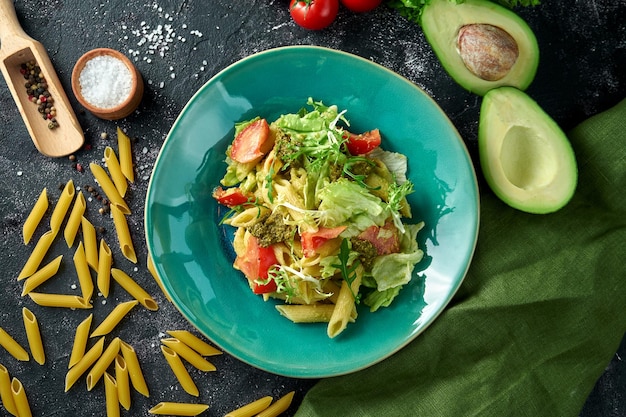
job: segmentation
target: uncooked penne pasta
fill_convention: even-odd
[[[20,361],[28,361],[30,357],[27,351],[12,337],[2,328],[0,326],[0,344],[9,353],[16,359]]]
[[[210,405],[202,404],[187,403],[173,402],[160,402],[155,406],[148,411],[151,414],[160,415],[183,416],[196,416],[202,413],[208,409]]]
[[[108,297],[109,292],[110,288],[110,271],[112,263],[112,253],[110,248],[104,239],[101,239],[99,248],[98,263],[97,276],[96,278],[97,286],[99,290],[105,298]]]
[[[27,307],[23,307],[22,311],[23,321],[31,353],[34,360],[42,366],[45,362],[45,352],[38,322],[36,317]]]
[[[88,265],[97,272],[98,266],[98,246],[95,228],[89,220],[83,216],[81,220],[81,225],[83,237],[83,242],[86,259]]]
[[[107,417],[120,417],[120,408],[117,383],[114,377],[107,372],[106,371],[104,375],[105,395],[105,400]]]
[[[132,157],[131,140],[118,126],[117,130],[118,148],[120,167],[124,175],[130,182],[134,182],[134,174]]]
[[[53,210],[50,220],[50,228],[52,232],[56,235],[60,229],[61,225],[74,198],[75,194],[75,188],[72,180],[70,179],[66,184],[63,189],[59,198]]]
[[[183,359],[199,370],[207,372],[216,370],[216,367],[194,350],[176,338],[165,338],[160,341],[175,352]]]
[[[120,350],[120,339],[117,337],[111,341],[107,347],[88,373],[86,378],[87,390],[91,391],[109,366],[114,361]]]
[[[332,316],[328,324],[327,331],[328,337],[334,338],[346,328],[348,323],[353,320],[352,315],[354,304],[354,294],[357,294],[361,282],[363,271],[362,265],[356,268],[356,277],[349,286],[345,279],[342,283],[338,299]]]
[[[36,272],[43,259],[47,253],[55,237],[55,233],[53,231],[49,230],[41,236],[19,274],[17,279],[21,280],[30,276]]]
[[[11,383],[11,389],[18,416],[21,417],[31,417],[32,415],[30,407],[25,391],[21,382],[17,378],[13,377]]]
[[[218,355],[222,354],[222,352],[204,341],[192,333],[186,330],[172,330],[167,332],[169,335],[179,340],[187,345],[203,356],[211,356]]]
[[[135,390],[146,397],[149,397],[149,391],[139,363],[138,358],[134,349],[131,345],[123,341],[122,340],[120,345],[122,354],[127,366],[131,382]]]
[[[18,416],[16,407],[11,388],[11,379],[9,375],[8,371],[6,367],[0,364],[0,399],[6,411],[15,416]]]
[[[142,304],[143,306],[152,311],[158,310],[158,305],[154,299],[138,284],[127,274],[123,271],[116,268],[111,268],[111,275],[116,282],[121,286],[132,296]]]
[[[22,293],[21,295],[24,296],[35,289],[43,283],[55,275],[58,271],[63,255],[60,255],[26,279],[24,282]]]
[[[81,290],[82,297],[87,303],[91,300],[94,290],[94,286],[82,241],[81,240],[75,252],[73,259]]]
[[[132,214],[127,204],[116,188],[113,182],[104,169],[99,165],[95,163],[90,163],[90,168],[92,173],[112,205],[117,205],[124,214]]]
[[[159,286],[162,292],[168,301],[172,301],[170,296],[168,292],[166,291],[162,282],[156,271],[156,270],[152,256],[148,250],[147,263],[147,268],[150,273]]]
[[[294,397],[295,391],[291,391],[279,399],[267,408],[258,414],[257,413],[257,417],[274,417],[278,416],[289,408]]]
[[[295,323],[329,322],[335,308],[335,304],[316,304],[306,305],[286,304],[284,305],[276,305],[275,307],[279,312],[282,315]]]
[[[183,389],[189,394],[197,397],[199,393],[198,389],[182,361],[177,353],[167,346],[161,345],[161,350],[170,367]]]
[[[115,378],[117,382],[118,399],[120,404],[125,410],[129,410],[131,405],[131,398],[130,387],[129,374],[126,362],[121,354],[118,354],[115,359]]]
[[[115,307],[107,316],[97,327],[91,334],[90,337],[104,336],[110,333],[129,312],[134,306],[138,304],[138,300],[134,300],[130,301],[117,304]]]
[[[90,309],[94,307],[91,303],[80,296],[65,294],[57,294],[47,293],[29,292],[28,295],[37,305],[48,307],[68,308],[77,309]]]
[[[76,329],[71,353],[69,361],[68,368],[70,368],[80,361],[80,359],[84,356],[87,344],[89,337],[89,333],[91,325],[93,318],[93,314],[91,314],[79,324]]]
[[[118,159],[114,151],[111,147],[107,146],[104,151],[104,159],[106,164],[112,180],[120,195],[124,197],[126,193],[128,185],[126,178],[122,172],[120,164]]]
[[[81,224],[81,220],[86,210],[86,203],[84,195],[82,192],[79,192],[75,200],[67,222],[64,229],[64,237],[68,248],[72,247],[77,233],[79,228]]]
[[[226,414],[224,417],[250,417],[254,416],[268,408],[274,398],[270,396],[266,396],[259,399],[249,403]]]
[[[22,228],[23,232],[23,239],[25,245],[29,243],[37,227],[40,223],[42,219],[47,211],[49,204],[47,196],[47,190],[45,187],[41,192],[36,202],[32,208],[24,223]]]
[[[119,245],[123,255],[129,260],[134,263],[137,263],[137,258],[136,254],[125,215],[123,213],[117,205],[112,204],[110,208],[113,219],[116,232],[118,239]]]
[[[77,363],[68,370],[65,380],[65,392],[67,392],[86,371],[90,367],[101,357],[104,347],[105,338],[101,337],[82,357]]]

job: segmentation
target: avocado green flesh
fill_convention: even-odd
[[[491,89],[503,86],[512,86],[524,91],[530,85],[534,78],[539,60],[539,50],[535,35],[526,22],[513,12],[495,3],[485,0],[466,0],[459,4],[450,0],[431,0],[429,4],[424,7],[421,17],[421,25],[426,37],[444,68],[457,83],[469,91],[482,96]],[[495,26],[507,32],[517,43],[519,55],[515,63],[507,74],[500,79],[491,81],[480,78],[467,68],[458,50],[457,40],[459,31],[462,27],[473,24],[483,24]]]
[[[526,212],[539,214],[554,212],[566,205],[573,195],[577,184],[577,166],[573,150],[565,134],[553,119],[533,100],[525,93],[513,87],[501,87],[489,91],[484,97],[481,107],[478,134],[479,156],[483,173],[490,187],[499,198],[512,207]]]

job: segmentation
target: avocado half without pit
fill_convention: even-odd
[[[567,204],[573,195],[577,184],[578,171],[574,153],[567,137],[555,121],[532,99],[525,93],[513,87],[500,87],[489,91],[483,98],[481,107],[478,134],[478,143],[480,163],[486,181],[497,196],[503,201],[512,207],[522,211],[538,214],[550,213],[558,210]]]
[[[457,83],[469,91],[482,96],[491,89],[501,86],[512,86],[524,91],[533,80],[537,69],[539,58],[539,50],[535,35],[527,23],[511,10],[490,1],[482,0],[466,0],[459,4],[450,0],[432,0],[423,9],[420,22],[427,39],[444,68]]]

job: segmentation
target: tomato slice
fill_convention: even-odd
[[[316,232],[301,232],[301,243],[304,257],[311,257],[315,255],[317,249],[326,242],[331,239],[337,238],[346,228],[346,226],[340,226],[332,228],[328,228],[320,227]]]
[[[247,247],[247,252],[242,256],[237,257],[234,264],[238,269],[242,271],[251,284],[252,289],[255,294],[261,294],[274,292],[277,288],[276,282],[272,279],[268,280],[268,272],[270,267],[278,263],[277,259],[274,253],[272,246],[262,247],[258,244],[258,239],[254,236],[250,236]],[[259,281],[265,281],[269,280],[264,284],[259,283]]]
[[[224,189],[220,186],[219,186],[214,189],[212,196],[221,204],[226,206],[230,208],[244,204],[250,202],[250,197],[242,191],[239,187],[235,187]]]
[[[268,123],[265,119],[259,119],[244,128],[235,138],[230,149],[230,158],[240,163],[248,163],[257,162],[267,153],[271,150],[274,144],[270,136],[270,131]]]
[[[381,227],[375,226],[371,226],[359,234],[357,238],[371,242],[377,251],[378,255],[381,255],[400,252],[400,241],[399,232],[393,222],[388,221]]]
[[[347,140],[346,145],[350,154],[355,155],[361,155],[366,154],[378,147],[381,143],[381,137],[379,129],[374,129],[370,131],[360,134],[356,134],[350,133]]]

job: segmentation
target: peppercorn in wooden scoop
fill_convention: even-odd
[[[84,144],[84,135],[52,64],[43,45],[26,34],[19,24],[12,0],[0,0],[0,68],[36,148],[45,156],[56,157],[68,155],[79,149]]]

